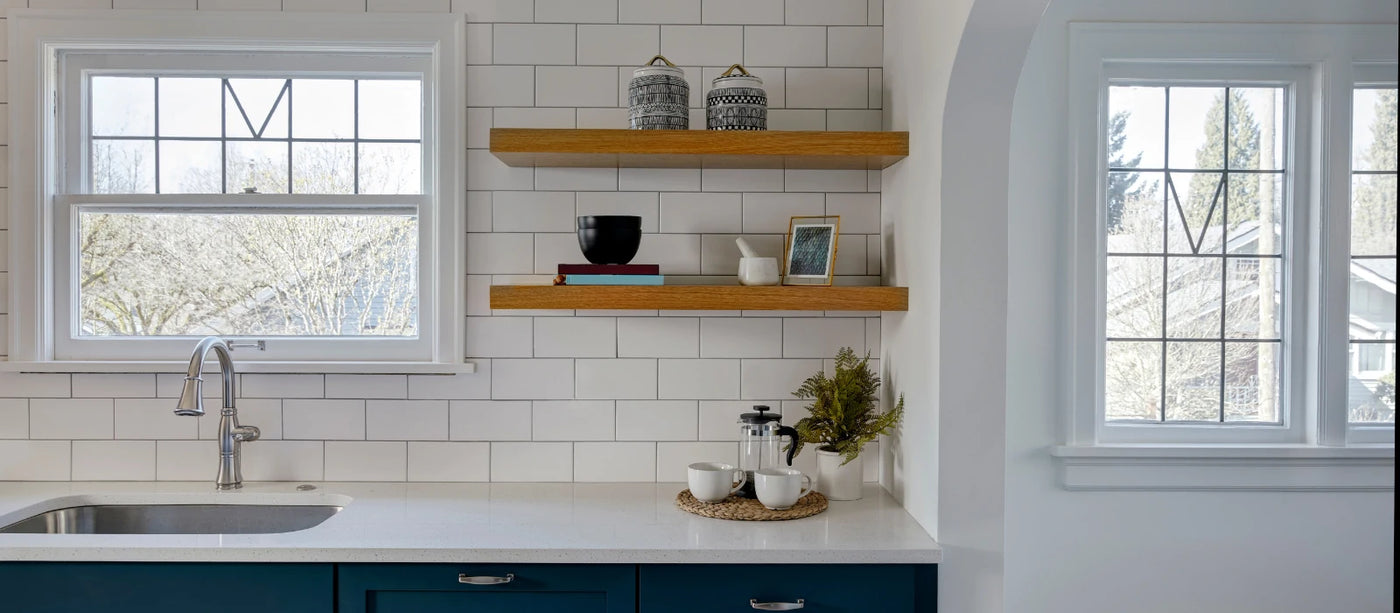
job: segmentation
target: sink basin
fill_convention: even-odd
[[[74,506],[51,510],[24,519],[0,529],[0,533],[55,534],[256,534],[292,532],[307,529],[320,524],[341,510],[341,506],[325,505],[190,504],[105,504]]]

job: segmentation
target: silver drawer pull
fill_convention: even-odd
[[[471,576],[464,573],[458,575],[458,582],[462,584],[479,585],[495,585],[511,583],[515,578],[513,574],[508,574],[503,577],[499,576]]]
[[[753,609],[765,611],[784,611],[797,610],[805,608],[805,600],[800,598],[793,602],[759,602],[755,599],[750,599],[750,604]]]

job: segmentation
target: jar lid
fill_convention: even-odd
[[[782,418],[781,413],[766,413],[772,409],[765,405],[754,405],[755,412],[743,413],[740,416],[740,423],[749,424],[765,424],[769,423],[780,422]]]
[[[661,55],[656,55],[648,62],[642,66],[635,69],[633,72],[634,77],[660,75],[668,75],[683,78],[685,73],[682,68],[678,67]],[[660,65],[655,64],[659,60],[664,63]]]
[[[749,73],[741,64],[735,64],[711,82],[714,87],[719,87],[722,85],[729,87],[739,86],[756,87],[761,87],[763,83],[762,79]],[[732,74],[737,70],[741,74]]]

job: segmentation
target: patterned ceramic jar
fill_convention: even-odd
[[[735,64],[723,74],[713,80],[713,86],[706,96],[707,118],[707,130],[766,130],[767,97],[761,79],[748,73],[741,65]],[[740,74],[732,75],[737,70]]]
[[[629,84],[629,122],[632,129],[646,129],[684,130],[689,129],[689,87],[684,77],[684,72],[662,56],[657,55],[650,62],[634,71],[634,75]],[[659,59],[664,65],[654,65]]]

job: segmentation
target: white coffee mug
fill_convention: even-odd
[[[700,462],[688,465],[688,482],[691,493],[698,501],[710,503],[722,501],[731,494],[740,490],[746,482],[746,476],[744,472],[729,464],[713,462]],[[738,485],[733,485],[737,479]]]
[[[776,258],[768,257],[741,257],[739,262],[738,273],[739,280],[742,285],[751,286],[777,285],[780,280],[778,263]]]
[[[766,468],[755,471],[755,490],[760,501],[765,507],[775,510],[784,510],[790,508],[802,497],[812,491],[811,478],[796,469],[788,468]]]

